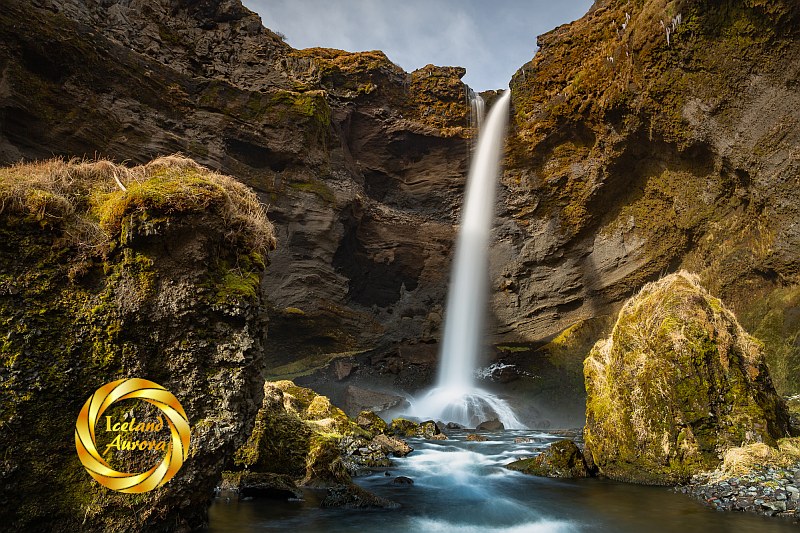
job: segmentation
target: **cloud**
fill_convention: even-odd
[[[260,14],[265,25],[286,35],[288,43],[297,48],[317,46],[336,48],[350,51],[383,50],[392,61],[409,71],[431,63],[442,66],[465,66],[468,72],[465,81],[476,90],[506,87],[512,74],[533,56],[536,49],[535,36],[583,15],[591,5],[592,0],[577,0],[569,2],[553,2],[549,0],[538,0],[491,2],[471,0],[353,0],[334,2],[327,0],[244,0],[245,5]]]

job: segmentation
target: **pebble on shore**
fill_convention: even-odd
[[[719,471],[695,475],[688,484],[678,487],[678,491],[695,497],[717,510],[752,512],[769,516],[785,517],[800,520],[800,462],[789,467],[767,466],[755,466],[745,474],[726,477],[719,477]]]

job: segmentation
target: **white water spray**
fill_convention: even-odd
[[[489,419],[498,418],[506,428],[525,428],[508,404],[493,394],[476,387],[473,373],[478,365],[480,352],[484,347],[484,328],[489,289],[489,271],[488,251],[495,206],[495,191],[500,167],[501,151],[505,137],[510,103],[510,90],[506,92],[494,105],[478,135],[478,146],[470,168],[447,301],[443,341],[440,356],[441,362],[437,385],[422,398],[411,402],[411,414],[418,417],[454,422],[470,427]]]

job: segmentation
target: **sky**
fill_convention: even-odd
[[[246,6],[260,15],[265,26],[286,36],[286,40],[294,49],[320,46],[351,51],[382,50],[391,60],[409,72],[431,63],[438,66],[462,66],[468,70],[463,80],[475,91],[506,88],[514,72],[531,59],[536,51],[536,36],[583,16],[592,4],[591,0],[364,0],[243,0]]]

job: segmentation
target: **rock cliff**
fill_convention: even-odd
[[[265,348],[271,375],[308,380],[335,401],[342,400],[341,384],[409,390],[431,381],[452,244],[468,158],[469,130],[463,69],[430,66],[406,74],[380,52],[349,53],[327,49],[293,50],[237,1],[143,1],[12,0],[0,15],[0,163],[52,155],[102,154],[135,163],[179,150],[252,186],[269,206],[280,244],[262,287],[270,302],[271,341]],[[539,52],[512,77],[513,117],[492,257],[494,357],[523,371],[505,390],[578,412],[583,401],[582,360],[596,340],[607,333],[622,302],[644,283],[681,267],[699,273],[703,284],[728,303],[747,329],[767,344],[765,352],[779,392],[798,392],[800,326],[798,276],[798,93],[800,10],[792,1],[598,0],[584,18],[539,37]],[[342,375],[336,358],[351,370]],[[503,382],[517,377],[507,369]]]
[[[494,305],[498,340],[535,344],[551,338],[554,342],[533,352],[557,361],[575,360],[574,354],[586,353],[622,300],[647,281],[681,267],[699,273],[703,285],[727,301],[747,329],[767,344],[765,352],[779,391],[786,393],[798,390],[798,290],[800,142],[798,95],[800,10],[795,2],[732,1],[598,0],[584,18],[539,37],[539,53],[511,79],[514,122],[504,179],[506,192],[495,251]]]
[[[429,66],[407,74],[379,52],[350,53],[327,49],[294,50],[261,24],[259,18],[236,1],[79,2],[74,0],[14,1],[0,15],[0,65],[2,69],[0,163],[60,154],[68,156],[103,154],[120,161],[143,162],[154,156],[179,151],[212,168],[234,175],[255,189],[269,208],[279,242],[265,283],[274,333],[266,349],[270,366],[277,367],[307,358],[300,371],[323,367],[333,357],[381,347],[380,353],[393,355],[399,345],[435,339],[448,272],[448,257],[465,176],[468,139],[467,89],[460,80],[465,69]]]
[[[274,246],[273,231],[253,193],[231,178],[215,174],[186,159],[171,156],[129,169],[104,161],[90,163],[54,161],[0,169],[0,384],[0,447],[3,451],[0,473],[0,517],[4,527],[17,531],[186,530],[204,525],[208,499],[222,469],[247,438],[263,395],[264,345],[267,318],[259,283],[264,271],[267,251]],[[143,494],[125,494],[109,490],[92,481],[78,459],[75,446],[75,420],[85,401],[103,384],[127,377],[146,377],[174,393],[187,413],[191,431],[190,455],[175,478],[164,486]],[[101,448],[100,453],[122,472],[142,472],[153,466],[139,455]],[[127,400],[107,412],[120,417],[128,410],[141,420],[145,418],[142,403]],[[102,423],[97,425],[98,443],[106,436]],[[115,179],[128,186],[121,192]]]

